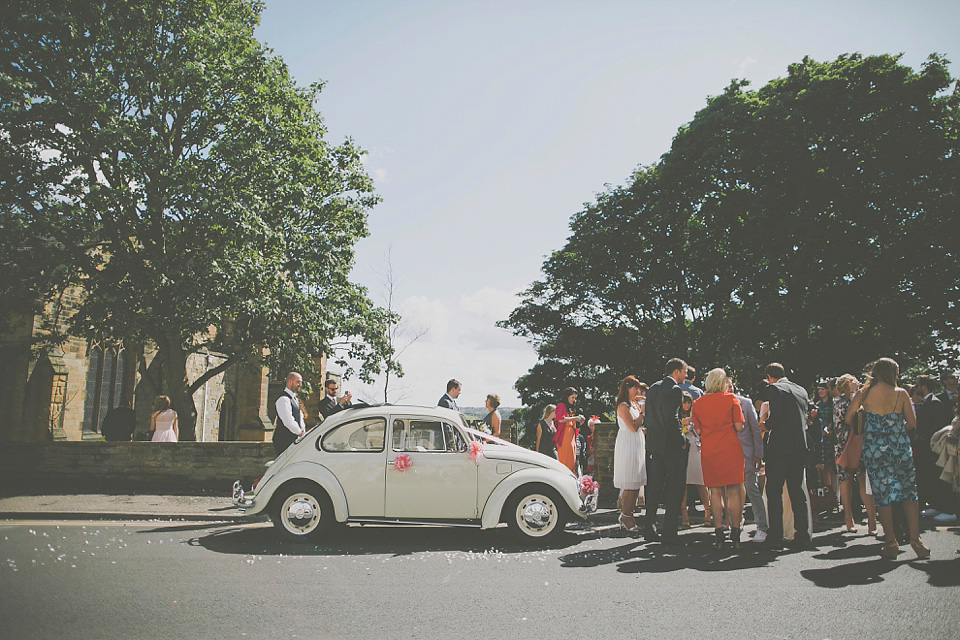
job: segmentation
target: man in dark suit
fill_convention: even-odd
[[[944,387],[944,391],[936,395],[949,411],[952,422],[952,414],[953,408],[956,404],[959,389],[958,384],[958,376],[960,372],[952,371],[946,371],[941,374],[940,381]]]
[[[324,420],[330,416],[335,414],[343,410],[351,405],[351,396],[350,392],[346,392],[342,397],[337,398],[336,394],[338,388],[338,384],[336,380],[331,378],[325,381],[325,397],[319,401],[319,414]]]
[[[101,433],[106,441],[130,441],[134,432],[136,417],[134,410],[129,405],[128,401],[122,400],[118,406],[111,409],[106,413],[101,429]]]
[[[930,441],[934,433],[951,423],[953,416],[952,408],[934,394],[936,383],[933,377],[923,374],[917,378],[915,388],[923,399],[916,407],[916,428],[917,440],[913,443],[920,507],[926,502],[930,507],[922,512],[924,516],[931,517],[939,524],[952,524],[956,522],[956,508],[951,486],[940,478],[942,470],[937,463],[938,456],[931,450]]]
[[[799,546],[809,546],[811,542],[809,531],[808,504],[804,483],[804,473],[808,455],[805,430],[809,397],[804,388],[786,378],[783,366],[778,363],[771,363],[764,368],[769,412],[766,423],[768,439],[764,452],[766,468],[769,527],[766,544],[774,548],[783,544],[783,506],[782,493],[784,484],[786,484],[792,507],[796,532],[794,543]]]
[[[438,402],[438,407],[443,407],[457,411],[459,411],[459,408],[455,400],[459,397],[462,389],[461,383],[455,379],[450,379],[447,384],[447,392],[442,396]]]
[[[687,365],[682,359],[675,358],[668,361],[665,368],[666,377],[649,387],[646,397],[645,421],[646,433],[646,449],[650,462],[650,471],[646,488],[646,503],[644,537],[648,540],[661,540],[655,528],[659,504],[662,500],[665,506],[665,513],[662,539],[665,544],[675,544],[679,542],[678,530],[682,499],[686,481],[687,453],[687,442],[683,435],[679,412],[682,402],[682,391],[679,385],[685,380]]]

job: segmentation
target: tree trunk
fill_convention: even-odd
[[[187,355],[182,347],[179,336],[170,336],[164,335],[158,342],[159,351],[163,361],[162,374],[166,390],[171,400],[172,407],[177,413],[178,418],[179,440],[186,441],[196,441],[196,430],[197,412],[187,379],[186,368]]]

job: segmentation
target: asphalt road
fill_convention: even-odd
[[[613,529],[570,531],[549,548],[529,549],[516,544],[505,529],[489,531],[437,528],[349,527],[327,543],[310,545],[281,542],[269,524],[10,521],[0,523],[0,634],[4,639],[229,638],[443,638],[452,640],[570,638],[812,638],[821,639],[956,638],[960,615],[960,528],[925,532],[933,557],[916,562],[908,549],[895,563],[878,559],[876,540],[833,532],[818,533],[816,550],[768,552],[746,543],[741,552],[717,552],[710,547],[711,531],[699,528],[680,534],[689,544],[673,551],[626,536]]]

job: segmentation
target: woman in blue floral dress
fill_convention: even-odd
[[[895,559],[900,551],[894,532],[892,506],[893,502],[901,502],[906,516],[911,546],[919,559],[930,557],[930,550],[919,537],[916,476],[909,434],[916,428],[916,419],[912,403],[906,391],[896,385],[900,366],[893,360],[885,357],[873,363],[868,381],[846,411],[845,421],[852,425],[857,409],[863,406],[867,414],[862,453],[885,536],[885,541],[880,554],[882,558]]]

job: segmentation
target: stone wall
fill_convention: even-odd
[[[0,448],[0,494],[33,493],[52,491],[59,493],[84,492],[137,493],[211,493],[228,496],[233,482],[239,478],[248,489],[254,478],[262,476],[267,462],[275,458],[272,442],[190,442],[168,443],[132,442],[6,442]]]
[[[600,485],[600,495],[599,504],[603,507],[615,507],[619,491],[613,485],[613,474],[614,450],[618,427],[617,423],[597,423],[594,428],[595,479]]]
[[[234,480],[241,479],[247,488],[254,478],[262,475],[266,464],[275,458],[272,442],[188,442],[170,443],[132,442],[4,442],[0,448],[0,494],[52,491],[60,493],[75,491],[175,493],[210,492],[226,495]],[[617,427],[616,423],[598,423],[595,428],[594,442],[596,465],[595,480],[601,484],[600,504],[606,508],[615,505],[618,493],[613,484],[613,461]]]

